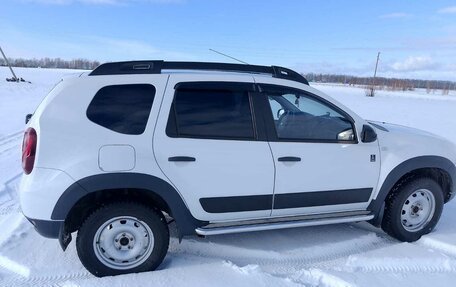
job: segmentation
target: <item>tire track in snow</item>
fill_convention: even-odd
[[[396,242],[392,239],[381,237],[373,232],[348,240],[319,245],[318,248],[312,247],[305,247],[285,252],[281,252],[261,250],[257,250],[208,242],[203,242],[192,240],[182,243],[187,246],[178,246],[169,252],[176,254],[189,255],[213,259],[229,260],[239,266],[251,264],[259,265],[264,271],[271,271],[276,274],[288,274],[293,271],[297,271],[306,268],[315,267],[328,268],[334,265],[339,259],[343,259],[351,255],[378,249],[389,245]]]
[[[10,198],[1,202],[0,203],[0,215],[6,215],[10,214],[14,212],[20,212],[20,208],[16,191],[16,188],[11,187],[11,185],[15,184],[19,179],[22,174],[22,171],[3,183],[3,187],[0,191],[0,196],[4,196],[3,197],[7,196]]]
[[[397,273],[456,273],[456,260],[447,258],[430,259],[392,258],[362,258],[350,257],[347,262],[344,271],[355,272],[373,272],[380,273],[384,272]]]
[[[456,246],[433,238],[428,235],[413,243],[401,243],[403,248],[416,255],[412,257],[406,256],[398,257],[393,254],[384,257],[372,256],[364,257],[350,256],[345,264],[344,270],[351,272],[370,272],[411,273],[456,273]],[[427,253],[419,254],[426,251]]]
[[[34,276],[24,277],[19,275],[15,275],[4,278],[2,280],[0,283],[0,286],[45,286],[61,286],[61,284],[68,281],[88,279],[94,277],[89,272],[81,271],[79,272],[69,273],[65,274],[55,275]]]
[[[0,155],[7,153],[7,152],[20,147],[20,140],[22,139],[23,135],[23,131],[20,131],[13,134],[7,136],[0,139]]]
[[[11,141],[9,140],[13,140],[19,136],[22,136],[23,132],[24,131],[18,131],[14,133],[1,138],[0,139],[0,146],[1,146],[5,143]]]
[[[415,244],[423,247],[431,248],[430,249],[438,251],[446,255],[455,259],[456,259],[456,245],[452,245],[452,244],[441,241],[431,237],[429,235],[425,237],[422,237],[419,241],[415,242]]]
[[[31,261],[24,263],[17,262],[13,259],[5,256],[0,252],[0,278],[0,286],[58,286],[59,284],[74,280],[80,280],[94,277],[87,270],[79,270],[72,272],[70,268],[61,271],[57,270],[51,274],[41,274],[41,271],[34,266]],[[21,232],[25,234],[30,232],[33,228],[25,219],[21,214],[9,214],[7,217],[0,221],[1,225],[4,229],[0,235],[0,251],[3,249],[18,248],[11,246],[11,243],[17,242],[23,236],[19,233]],[[63,257],[63,261],[72,260],[67,257]],[[64,265],[72,266],[71,262],[67,264]],[[54,271],[46,271],[46,273],[52,272]]]

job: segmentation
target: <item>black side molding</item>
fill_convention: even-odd
[[[373,188],[360,188],[358,189],[334,190],[280,194],[270,195],[250,195],[244,196],[222,197],[201,198],[200,202],[204,210],[209,213],[241,212],[246,211],[252,211],[277,209],[298,208],[303,207],[322,206],[354,203],[367,202],[371,196]]]
[[[204,210],[209,213],[215,213],[238,212],[249,211],[268,210],[272,210],[272,200],[273,196],[272,195],[263,195],[241,196],[223,197],[201,198],[200,202]]]
[[[298,193],[276,194],[274,198],[274,209],[300,208],[304,207],[323,206],[345,204],[367,202],[371,196],[373,188],[360,188],[358,189],[332,190],[327,191],[307,192]]]

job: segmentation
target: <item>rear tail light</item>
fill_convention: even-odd
[[[22,150],[22,167],[24,171],[25,174],[29,174],[32,172],[34,165],[36,151],[37,141],[37,135],[35,129],[31,128],[28,128],[25,132],[23,141]]]

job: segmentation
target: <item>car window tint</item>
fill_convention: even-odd
[[[155,87],[149,84],[131,84],[127,85],[114,85],[101,88],[96,94],[89,105],[87,111],[87,117],[93,122],[110,130],[125,134],[137,135],[143,133],[145,129],[156,92]]]
[[[254,132],[248,94],[246,91],[223,89],[218,90],[214,89],[187,89],[178,89],[174,100],[177,130],[179,136],[185,136],[207,138],[215,138],[250,139],[254,138]]]

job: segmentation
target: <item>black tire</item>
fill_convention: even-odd
[[[100,208],[87,217],[78,232],[76,244],[78,255],[83,265],[89,272],[98,277],[109,276],[131,273],[135,273],[155,270],[161,263],[166,255],[169,244],[169,231],[164,217],[162,213],[154,209],[138,203],[126,202],[120,202],[107,205]],[[117,269],[107,265],[101,260],[97,256],[94,244],[94,239],[99,228],[109,221],[122,216],[134,218],[140,221],[143,226],[147,225],[152,232],[154,243],[151,253],[147,258],[147,254],[143,257],[145,261],[139,265],[128,269]]]
[[[384,216],[382,222],[382,229],[391,236],[401,241],[410,242],[414,242],[421,238],[421,236],[429,233],[434,229],[441,215],[443,208],[444,200],[442,188],[432,178],[421,177],[423,178],[407,178],[403,180],[395,186],[386,199],[385,204]],[[429,222],[423,221],[425,224],[417,230],[410,231],[405,228],[402,223],[401,214],[406,212],[403,208],[408,198],[421,189],[426,189],[433,195],[435,204],[434,205],[434,211],[428,217]]]

